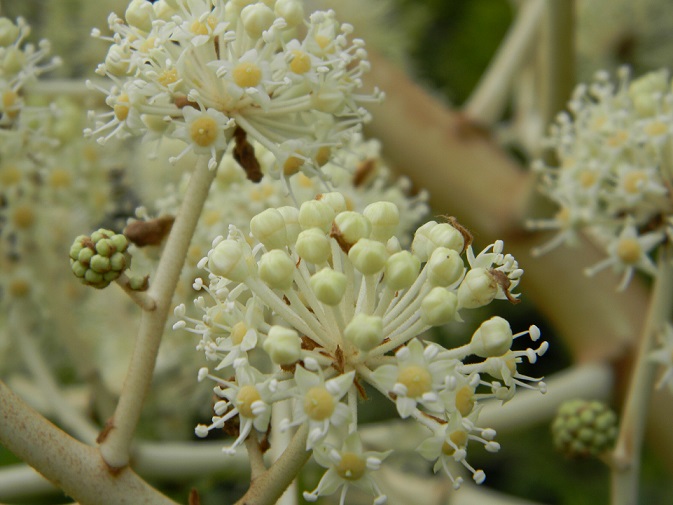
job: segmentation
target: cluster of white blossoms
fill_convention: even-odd
[[[587,270],[589,276],[609,266],[624,274],[618,289],[625,289],[636,270],[652,275],[656,272],[652,257],[657,248],[672,236],[673,229],[671,195],[673,168],[671,136],[673,129],[673,94],[668,72],[663,70],[647,74],[635,80],[631,80],[627,69],[621,69],[616,85],[605,72],[598,73],[591,84],[578,86],[568,106],[569,112],[559,115],[548,139],[558,162],[553,167],[538,160],[533,167],[541,174],[542,192],[560,207],[554,218],[531,222],[532,227],[560,230],[553,240],[535,251],[542,253],[564,242],[574,242],[580,229],[585,231],[603,247],[609,257]]]
[[[114,83],[106,100],[112,110],[97,117],[96,128],[87,132],[103,141],[113,136],[141,135],[148,139],[160,139],[165,136],[182,140],[187,144],[184,152],[210,155],[210,165],[213,169],[230,142],[236,143],[235,156],[254,181],[261,177],[254,151],[248,139],[256,140],[275,156],[275,166],[270,175],[283,179],[300,171],[314,176],[331,157],[332,149],[340,145],[370,117],[360,104],[382,98],[379,90],[370,95],[356,93],[362,84],[361,76],[369,67],[363,41],[349,38],[352,26],[336,22],[333,11],[314,12],[306,22],[301,0],[159,0],[153,3],[142,0],[131,0],[125,14],[125,22],[112,13],[108,24],[114,33],[106,61],[98,67],[98,73],[110,77]]]
[[[518,366],[524,358],[532,364],[548,347],[545,341],[537,349],[511,350],[513,339],[528,334],[534,342],[541,336],[536,326],[514,335],[507,321],[497,316],[483,322],[466,345],[451,349],[423,340],[421,335],[430,328],[461,320],[461,313],[487,305],[496,299],[518,301],[513,291],[523,273],[513,256],[503,253],[503,243],[499,240],[474,256],[469,233],[454,220],[426,223],[416,230],[410,250],[403,250],[395,236],[400,220],[398,206],[386,201],[371,203],[361,212],[350,211],[343,194],[331,191],[300,205],[266,209],[249,220],[250,235],[231,225],[227,238],[219,236],[199,265],[209,272],[208,286],[198,278],[194,287],[208,294],[194,300],[202,318],[189,318],[183,303],[174,310],[180,319],[173,327],[196,333],[201,339],[197,347],[215,366],[199,370],[199,380],[209,378],[216,382],[214,416],[210,425],[198,425],[196,435],[206,436],[210,430],[239,426],[238,437],[226,450],[232,452],[254,430],[264,435],[271,425],[283,430],[306,423],[308,427],[307,450],[313,450],[316,461],[328,469],[315,490],[303,496],[309,501],[342,488],[341,503],[350,484],[366,488],[376,496],[375,504],[386,500],[370,475],[388,454],[363,452],[357,429],[358,397],[364,397],[366,383],[394,402],[401,418],[412,418],[429,429],[429,437],[419,445],[418,452],[448,474],[457,488],[463,480],[450,467],[456,461],[469,470],[477,484],[484,481],[484,472],[473,468],[467,461],[468,442],[482,444],[489,452],[499,450],[494,431],[477,424],[482,399],[510,400],[519,386],[545,391],[545,383],[522,374]],[[292,414],[271,423],[275,403],[293,400]]]

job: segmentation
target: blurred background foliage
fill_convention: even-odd
[[[469,95],[493,55],[513,18],[512,2],[505,0],[390,0],[391,11],[373,29],[391,32],[403,49],[380,48],[383,52],[393,54],[424,87],[448,104],[462,104]],[[548,505],[590,505],[609,502],[609,476],[607,468],[598,461],[568,461],[553,451],[548,425],[544,425],[522,432],[498,435],[502,448],[498,454],[488,454],[477,447],[469,453],[472,464],[487,471],[487,485],[513,495]],[[667,0],[579,0],[577,4],[577,57],[578,78],[586,80],[598,69],[614,70],[621,64],[630,64],[637,73],[670,65],[673,53],[673,5]],[[106,15],[112,10],[123,15],[125,0],[6,0],[1,3],[3,15],[13,18],[20,15],[26,17],[34,27],[32,39],[48,37],[54,44],[53,53],[62,56],[68,64],[60,71],[60,76],[91,76],[97,63],[103,60],[106,48],[104,43],[90,39],[88,35],[92,27],[106,28]],[[498,305],[498,312],[509,320],[516,332],[533,322],[542,328],[543,334],[552,344],[550,351],[530,373],[537,375],[548,375],[572,364],[561,341],[553,337],[553,329],[546,326],[530,301],[525,298],[525,281],[522,285],[524,303],[502,314],[503,305]],[[673,487],[665,470],[651,454],[645,451],[642,487],[642,503],[670,503]],[[212,489],[202,497],[202,505],[229,503],[246,488],[245,484],[218,483],[215,478],[192,484],[202,489]],[[386,403],[370,403],[363,412],[370,422],[394,415],[394,409]],[[473,329],[468,323],[461,328],[452,327],[444,334],[437,334],[438,340],[449,339],[455,346],[458,332],[466,339]],[[163,485],[162,489],[177,500],[185,503],[188,491],[181,484]],[[15,464],[17,459],[0,446],[0,465]],[[45,504],[67,503],[65,497],[52,497],[39,502],[32,499],[22,503]],[[143,429],[143,435],[151,438],[151,430]]]

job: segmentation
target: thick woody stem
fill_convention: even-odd
[[[204,156],[200,159],[190,180],[186,195],[166,243],[156,272],[153,277],[148,294],[156,303],[154,310],[143,310],[138,336],[120,398],[115,412],[100,440],[100,450],[104,460],[112,468],[122,468],[128,464],[130,447],[144,401],[152,379],[156,358],[168,315],[172,298],[182,269],[188,248],[211,184],[216,174],[215,170],[208,170],[208,157]]]
[[[75,499],[82,505],[119,505],[131,503],[150,505],[177,505],[173,501],[162,495],[150,486],[128,468],[121,469],[118,473],[112,475],[97,449],[77,441],[52,424],[27,405],[0,380],[0,442],[15,455],[28,463],[67,494]]]
[[[658,260],[658,272],[655,280],[645,323],[640,337],[640,341],[626,399],[623,406],[619,436],[612,457],[612,505],[636,505],[638,501],[638,485],[640,474],[641,451],[648,414],[651,395],[654,385],[655,365],[649,358],[655,336],[670,318],[673,295],[673,266],[671,262],[671,252],[669,247],[664,247]]]

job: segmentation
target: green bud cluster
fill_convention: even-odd
[[[552,434],[555,447],[561,452],[570,457],[578,457],[599,456],[612,448],[615,442],[618,431],[616,414],[606,405],[598,401],[592,401],[581,399],[575,399],[564,402],[559,408],[557,415],[552,424]]]
[[[130,264],[130,256],[126,251],[129,244],[125,236],[106,229],[99,229],[90,236],[81,235],[76,238],[71,247],[69,253],[72,272],[85,284],[100,289],[107,287],[111,282],[117,279]]]

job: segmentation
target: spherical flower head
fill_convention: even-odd
[[[337,22],[333,11],[317,12],[304,21],[301,3],[289,0],[251,1],[244,6],[232,0],[195,0],[174,5],[159,1],[154,6],[135,0],[128,7],[125,21],[111,14],[108,24],[115,35],[108,56],[96,71],[113,79],[114,86],[105,92],[112,97],[113,115],[100,115],[97,126],[88,133],[104,140],[113,135],[139,135],[152,138],[153,116],[168,125],[160,134],[184,140],[188,145],[187,150],[210,156],[211,165],[215,166],[231,140],[236,143],[237,160],[250,176],[259,180],[258,163],[250,139],[255,140],[275,155],[276,163],[270,175],[284,179],[300,171],[310,175],[319,175],[319,168],[328,161],[331,150],[347,141],[369,117],[361,104],[381,100],[382,94],[377,91],[370,95],[357,93],[369,65],[362,41],[350,38],[351,27]],[[297,38],[297,27],[306,23],[303,38]],[[119,108],[123,94],[127,97]]]
[[[667,152],[673,130],[671,115],[673,96],[668,71],[652,72],[632,81],[626,68],[619,71],[619,82],[615,84],[605,72],[598,73],[591,85],[579,85],[568,105],[569,112],[560,114],[551,129],[549,143],[559,164],[550,166],[538,160],[533,167],[540,175],[542,192],[560,207],[554,218],[531,221],[531,227],[539,229],[556,229],[559,233],[547,243],[537,248],[535,253],[543,253],[562,243],[573,243],[579,231],[587,231],[604,249],[609,258],[586,270],[589,276],[610,265],[623,274],[618,290],[625,289],[637,269],[649,275],[656,274],[651,258],[668,234],[668,218],[671,214],[669,181],[673,171]]]
[[[579,457],[598,456],[610,450],[615,442],[618,430],[616,414],[606,405],[600,402],[580,399],[566,401],[560,406],[557,415],[552,424],[552,432],[554,444],[557,450],[569,457]]]
[[[107,287],[110,283],[118,278],[130,264],[130,256],[127,252],[128,242],[125,236],[106,229],[99,229],[90,236],[82,235],[77,237],[71,247],[69,252],[71,268],[76,277],[84,284],[100,289]]]

